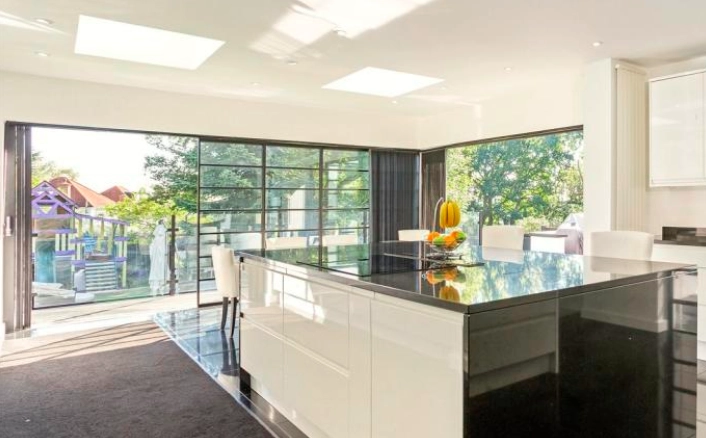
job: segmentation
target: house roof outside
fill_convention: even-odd
[[[102,207],[115,204],[114,200],[102,194],[97,192],[82,184],[65,176],[61,176],[51,179],[49,183],[65,194],[79,207]]]
[[[119,202],[124,200],[125,198],[129,198],[133,197],[134,193],[128,189],[124,187],[119,185],[115,185],[101,192],[102,195],[110,199],[115,202]]]

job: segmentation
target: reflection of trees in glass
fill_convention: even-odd
[[[569,213],[583,211],[583,193],[582,156],[583,134],[579,131],[448,149],[447,155],[447,195],[458,201],[464,212],[482,212],[484,224],[513,224],[525,218],[539,218],[538,223],[545,221],[547,225],[558,225]]]
[[[31,153],[31,182],[32,188],[43,181],[49,181],[54,178],[61,176],[65,176],[74,180],[78,178],[78,172],[71,168],[60,168],[55,161],[45,159],[39,151]]]
[[[369,225],[368,209],[369,203],[369,155],[367,151],[324,150],[324,177],[325,199],[324,208],[339,209],[341,210],[327,212],[324,227],[331,228],[365,227]]]
[[[522,255],[524,264],[489,260],[487,258],[483,267],[477,268],[463,268],[466,282],[453,284],[461,291],[462,302],[471,303],[492,301],[519,295],[525,295],[566,288],[583,284],[583,259],[579,257],[537,252],[527,252]],[[479,258],[482,254],[481,249],[475,248],[475,257]]]

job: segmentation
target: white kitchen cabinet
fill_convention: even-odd
[[[706,73],[700,72],[681,76],[656,79],[650,83],[649,127],[650,133],[650,186],[673,186],[706,185],[706,127],[704,119],[705,101],[704,94],[706,79]]]
[[[444,437],[463,437],[463,314],[436,309],[432,312],[420,305],[415,307],[410,302],[387,296],[382,300],[373,300],[371,316],[372,350],[372,438],[400,437],[411,438]]]
[[[243,263],[241,267],[241,285],[240,292],[241,312],[246,316],[248,321],[265,329],[281,334],[283,330],[283,300],[282,295],[284,274],[255,264]]]
[[[375,294],[324,280],[309,278],[296,272],[293,276],[269,266],[244,262],[241,288],[242,314],[240,333],[240,347],[241,367],[250,374],[250,386],[308,436],[314,438],[369,438],[371,434],[371,303]]]

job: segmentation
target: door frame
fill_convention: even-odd
[[[4,157],[3,179],[5,188],[3,228],[3,239],[4,261],[3,265],[4,291],[8,285],[12,289],[11,300],[4,297],[5,303],[11,307],[4,310],[5,315],[10,315],[8,331],[16,331],[30,328],[32,308],[32,250],[31,187],[31,126],[26,124],[7,122],[5,126]]]

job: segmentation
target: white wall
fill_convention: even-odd
[[[404,116],[279,105],[174,93],[77,81],[46,78],[0,71],[0,122],[12,121],[95,127],[224,136],[276,139],[367,146],[379,146],[397,148],[415,148],[417,143],[414,131],[414,118]]]
[[[418,143],[421,149],[458,143],[579,125],[583,124],[582,109],[582,76],[579,74],[546,84],[541,83],[532,90],[482,102],[464,109],[421,118],[417,123]]]
[[[611,59],[603,59],[587,66],[584,81],[583,105],[584,109],[584,234],[586,238],[584,242],[584,253],[590,253],[590,231],[613,230],[615,221],[614,195],[615,173],[615,153],[614,148],[615,136],[614,113],[615,77],[615,62]]]
[[[706,227],[706,187],[666,187],[664,188],[648,188],[648,231],[657,235],[661,235],[661,226],[683,226]],[[654,78],[697,70],[706,69],[706,57],[700,57],[693,60],[661,66],[648,70],[648,78]]]

